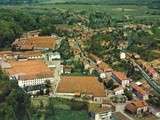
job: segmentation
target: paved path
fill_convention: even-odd
[[[55,77],[53,84],[52,82],[52,86],[53,94],[55,94],[58,84],[60,80],[60,70],[61,72],[60,67],[61,69],[60,62],[62,61],[58,60],[56,61],[54,61],[54,65],[56,65],[55,69],[54,70],[54,79]]]
[[[135,120],[132,118],[124,112],[125,106],[127,104],[116,104],[116,112],[121,112],[122,113],[131,120]]]

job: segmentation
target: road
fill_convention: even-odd
[[[158,92],[159,97],[160,95],[160,85],[155,81],[157,80],[155,80],[148,75],[145,70],[142,69],[139,64],[136,63],[134,59],[130,58],[126,60],[130,61],[136,68],[140,69],[138,70],[140,71],[147,82],[153,89],[157,94]]]
[[[53,83],[52,84],[52,88],[53,96],[55,94],[58,84],[60,80],[60,76],[61,72],[60,74],[61,70],[61,66],[59,65],[61,65],[61,61],[59,60],[55,60],[53,64],[52,62],[52,64],[56,65],[54,71],[54,78],[55,78]]]

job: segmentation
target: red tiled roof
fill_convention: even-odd
[[[125,108],[130,111],[134,113],[138,110],[136,109],[147,106],[149,105],[144,101],[142,100],[134,100],[132,101],[128,104],[127,104]]]
[[[90,94],[96,97],[105,97],[106,95],[105,90],[103,84],[102,84],[98,81],[96,77],[84,76],[63,76],[62,79],[59,84],[57,89],[57,93],[81,93]]]
[[[133,85],[132,88],[137,92],[142,95],[145,95],[147,92],[142,88],[137,85]]]
[[[53,77],[53,71],[51,71],[45,63],[41,60],[30,60],[26,61],[13,61],[9,62],[11,66],[11,68],[5,70],[9,73],[10,76],[15,75],[19,75],[19,79],[26,80],[28,80],[38,78]]]
[[[98,64],[98,67],[102,70],[106,72],[107,71],[112,71],[112,70],[109,66],[109,65],[104,62],[100,62],[102,63]]]
[[[113,74],[120,80],[127,80],[128,79],[125,73],[123,72],[116,72],[118,71],[115,72],[114,70]]]
[[[35,48],[50,48],[50,49],[54,48],[56,44],[56,40],[53,38],[49,36],[43,36],[39,37],[35,37],[25,38],[18,40],[15,41],[12,45],[17,47],[21,49],[30,49],[28,50]]]
[[[150,67],[148,70],[149,74],[153,75],[157,73],[155,69]]]

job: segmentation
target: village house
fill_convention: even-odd
[[[92,114],[91,115],[92,120],[111,120],[112,112],[112,110],[110,106],[106,106],[108,107],[100,107],[95,109],[91,111],[88,111]]]
[[[22,38],[31,37],[38,37],[40,33],[40,30],[32,30],[34,31],[30,31],[25,33],[21,36]]]
[[[67,65],[63,65],[63,73],[66,74],[70,74],[71,73],[73,68],[72,67],[72,66]]]
[[[119,72],[115,71],[117,72],[114,71],[112,75],[112,79],[117,81],[120,85],[121,84],[122,87],[127,87],[125,86],[129,85],[130,80],[129,80],[124,72]]]
[[[87,70],[91,69],[92,66],[91,66],[89,61],[84,59],[83,61],[84,69]]]
[[[59,52],[47,52],[45,55],[45,59],[44,59],[50,69],[54,69],[52,70],[56,69],[56,74],[60,75],[61,74],[63,73],[63,65],[61,64],[62,60],[61,62],[61,57]]]
[[[108,72],[112,72],[112,68],[108,67],[110,66],[104,62],[102,62],[97,65],[100,71],[103,72],[107,73]]]
[[[100,73],[100,77],[103,79],[111,79],[113,69],[112,71],[112,69],[108,64],[104,62],[97,56],[93,54],[89,54],[89,56],[97,65],[97,66],[96,70]]]
[[[25,61],[12,61],[8,62],[10,65],[10,67],[5,69],[5,70],[8,74],[11,80],[16,80],[18,81],[18,85],[23,88],[24,87],[29,86],[40,85],[45,84],[46,81],[50,81],[50,82],[54,81],[54,71],[52,71],[48,68],[47,64],[43,63],[45,62],[41,60],[29,60]]]
[[[29,37],[17,39],[16,38],[15,42],[12,43],[12,48],[15,50],[24,51],[39,50],[47,50],[51,49],[53,50],[55,49],[57,45],[57,40],[58,42],[57,38],[50,36],[37,36],[35,37]]]
[[[125,27],[123,28],[128,29],[134,29],[135,30],[140,29],[144,30],[149,29],[152,27],[150,25],[140,24],[128,24],[123,26]]]
[[[152,79],[156,79],[159,78],[159,74],[158,73],[154,68],[151,67],[147,69],[148,74],[152,77],[154,78]]]
[[[136,94],[137,97],[143,100],[148,100],[149,98],[147,91],[145,91],[142,87],[137,85],[133,85],[132,87],[132,91]]]
[[[157,59],[156,59],[150,62],[150,64],[151,64],[153,68],[158,69],[159,69],[160,72],[160,58],[159,58]]]
[[[149,74],[151,78],[152,77],[154,79],[158,79],[159,77],[159,75],[157,71],[150,65],[145,61],[143,60],[138,60],[139,64],[141,64],[145,69],[148,74],[148,76]]]
[[[45,58],[47,61],[51,61],[51,62],[55,60],[60,60],[61,58],[61,56],[59,52],[49,52],[45,54]]]
[[[100,64],[102,61],[99,57],[91,53],[87,56],[92,60],[97,64]]]
[[[97,77],[87,76],[63,76],[62,75],[61,80],[58,85],[56,92],[56,96],[60,97],[73,98],[77,98],[75,97],[85,99],[93,101],[100,103],[104,100],[106,99],[106,92],[104,88],[103,84],[98,81]]]
[[[142,100],[134,100],[132,101],[125,106],[125,110],[133,114],[141,114],[147,112],[148,112],[149,108],[148,104],[144,101]]]
[[[104,62],[102,62],[97,65],[97,70],[100,74],[100,76],[104,75],[106,77],[103,77],[109,80],[111,79],[112,75],[112,71],[113,71],[109,66],[109,65]]]
[[[123,95],[124,93],[124,88],[121,86],[120,86],[114,89],[114,95]]]

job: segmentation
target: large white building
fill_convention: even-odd
[[[9,62],[10,66],[10,68],[5,69],[7,73],[8,73],[11,80],[16,80],[18,81],[18,85],[21,87],[31,86],[45,84],[46,81],[50,81],[50,82],[54,81],[54,70],[49,69],[46,63],[43,62],[45,61],[39,60],[27,60],[25,61],[13,61]]]

